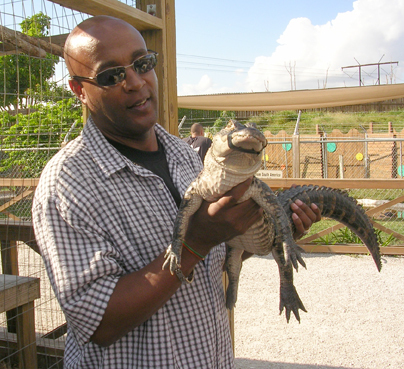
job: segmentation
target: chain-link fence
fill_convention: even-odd
[[[206,135],[210,136],[222,128],[230,118],[238,119],[243,123],[247,121],[255,122],[264,133],[269,143],[262,158],[262,178],[272,179],[277,178],[299,178],[306,179],[311,183],[316,184],[316,179],[369,179],[384,179],[387,184],[389,179],[402,179],[404,174],[404,156],[403,152],[404,140],[404,114],[403,110],[377,112],[371,111],[343,112],[339,111],[329,112],[320,111],[300,113],[293,111],[253,114],[238,112],[228,112],[189,110],[183,109],[179,115],[182,120],[179,131],[181,136],[188,136],[192,123],[200,123],[204,126]],[[403,196],[404,189],[367,187],[361,189],[358,183],[358,189],[346,189],[366,210],[372,210],[372,217],[377,224],[377,231],[381,245],[400,245],[404,243],[404,203],[400,201],[389,206],[389,202]],[[317,240],[322,243],[356,243],[360,241],[349,231],[345,229]],[[312,227],[309,236],[337,223],[330,220],[324,220]],[[295,127],[298,120],[299,126]]]
[[[82,108],[77,100],[68,89],[68,73],[60,52],[67,34],[89,15],[66,8],[48,0],[7,0],[0,3],[0,184],[1,273],[40,279],[40,297],[35,299],[35,336],[38,352],[42,355],[39,362],[39,368],[62,367],[61,357],[64,343],[65,322],[47,278],[42,260],[36,248],[31,222],[32,198],[42,169],[64,144],[77,136],[83,127]],[[377,129],[393,119],[397,128],[402,129],[404,120],[399,114],[385,113],[382,119],[371,114],[353,114],[364,128],[360,129],[349,120],[349,114],[339,118],[346,123],[346,127],[358,128],[358,133],[348,137],[345,131],[334,135],[328,115],[318,111],[310,122],[307,114],[302,114],[298,162],[299,166],[297,173],[304,178],[346,178],[403,178],[402,134],[389,130]],[[276,134],[265,132],[269,143],[263,156],[263,169],[275,172],[284,178],[292,178],[296,170],[293,166],[296,149],[293,145],[292,135],[298,112],[281,112],[275,115],[253,116],[262,131],[270,130]],[[22,317],[20,310],[0,314],[0,368],[11,368],[15,366],[22,348],[17,344],[15,321]],[[376,214],[375,218],[385,227],[383,242],[403,243],[398,234],[403,234],[403,206],[402,201]],[[237,117],[235,113],[229,112],[186,112],[187,117],[180,131],[180,136],[187,136],[192,123],[201,122],[208,132],[215,133],[228,118]],[[403,189],[357,189],[349,192],[367,208],[374,208],[403,195]],[[44,50],[36,46],[39,38],[49,43],[49,49]],[[122,0],[127,5],[136,6],[136,1]],[[389,241],[390,234],[387,228],[398,233]],[[180,120],[186,114],[180,111]],[[251,119],[245,115],[242,121]]]

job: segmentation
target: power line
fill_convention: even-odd
[[[380,77],[380,66],[383,65],[391,65],[395,64],[398,65],[398,61],[394,62],[385,62],[381,63],[380,60],[378,63],[362,64],[361,64],[355,59],[358,63],[358,65],[351,66],[347,66],[340,68],[343,70],[349,68],[359,68],[359,86],[360,86],[364,85],[362,79],[362,68],[365,67],[373,66],[377,66],[378,76],[377,80],[377,84],[380,85],[381,84]]]

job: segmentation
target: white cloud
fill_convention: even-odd
[[[279,45],[270,56],[261,56],[256,58],[254,65],[249,71],[246,81],[246,91],[279,91],[294,88],[300,89],[324,87],[339,87],[359,84],[358,68],[347,69],[343,72],[340,67],[357,65],[355,59],[362,64],[376,63],[382,58],[381,62],[400,61],[399,67],[394,66],[394,74],[398,82],[404,82],[400,65],[404,58],[404,50],[403,45],[404,37],[404,0],[383,1],[379,0],[358,0],[354,2],[352,11],[338,14],[335,19],[322,25],[313,25],[308,18],[296,18],[291,20],[283,33],[278,40]],[[365,84],[375,84],[377,77],[377,67],[364,67],[361,72]],[[386,84],[386,76],[391,72],[389,64],[381,67],[381,82]]]
[[[213,81],[211,77],[206,74],[201,77],[201,78],[197,84],[182,84],[179,89],[178,94],[182,96],[187,95],[197,95],[206,94],[223,93],[230,92],[227,87],[218,87]]]

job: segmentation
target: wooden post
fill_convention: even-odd
[[[18,260],[17,243],[15,240],[3,239],[1,242],[1,256],[2,270],[3,274],[14,275],[19,275],[18,264]],[[16,317],[18,316],[18,312],[16,308],[6,311],[7,323],[7,328],[8,332],[13,333],[17,333],[17,322]],[[6,233],[6,239],[8,236]]]
[[[339,155],[339,175],[340,179],[344,179],[344,162],[343,155]]]
[[[35,330],[34,300],[40,298],[40,282],[39,278],[24,277],[2,274],[0,276],[0,313],[13,309],[17,309],[17,345],[19,360],[19,369],[37,369],[37,352]]]
[[[293,148],[292,155],[292,160],[293,178],[300,178],[300,135],[293,135],[292,138],[292,150]]]
[[[17,345],[19,360],[19,369],[37,369],[38,366],[36,342],[35,327],[35,321],[34,302],[32,301],[22,305],[17,308]]]
[[[159,90],[159,116],[158,121],[169,133],[178,135],[178,117],[176,65],[176,47],[175,24],[175,9],[174,0],[141,0],[136,2],[137,9],[147,12],[147,5],[156,5],[156,17],[161,17],[163,21],[163,30],[152,30],[142,31],[142,35],[146,42],[147,47],[159,53],[159,63],[156,68]]]

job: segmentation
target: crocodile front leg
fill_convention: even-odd
[[[291,265],[286,265],[284,258],[283,249],[282,245],[278,242],[276,242],[272,250],[272,253],[276,262],[277,262],[280,276],[280,315],[284,308],[285,310],[287,322],[289,322],[291,312],[293,312],[297,320],[300,322],[299,308],[300,309],[307,312],[299,296],[293,283],[293,269]]]
[[[277,197],[268,185],[255,177],[252,186],[255,189],[251,196],[264,210],[270,216],[275,220],[276,234],[280,241],[281,239],[285,257],[284,259],[285,265],[290,265],[291,262],[296,271],[298,268],[297,261],[304,267],[306,267],[305,263],[301,256],[301,254],[304,250],[296,244],[293,238],[290,222],[283,207],[281,205]]]
[[[170,270],[171,274],[174,274],[175,269],[180,266],[181,261],[182,247],[182,241],[184,240],[185,236],[188,226],[190,217],[198,210],[201,205],[203,200],[202,196],[192,192],[192,190],[187,190],[187,193],[185,194],[180,206],[175,222],[174,226],[172,242],[167,249],[165,256],[165,261],[162,268],[165,269],[168,265]]]

